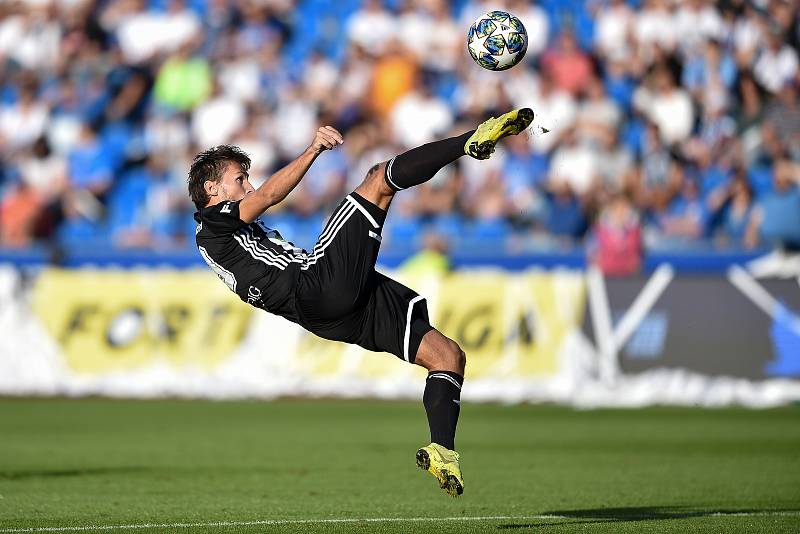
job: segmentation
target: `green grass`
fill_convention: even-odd
[[[405,403],[309,401],[230,403],[164,401],[36,400],[0,399],[0,529],[100,525],[195,523],[332,518],[389,518],[511,516],[504,519],[473,520],[282,524],[150,528],[128,532],[574,532],[800,532],[800,410],[796,407],[766,411],[673,409],[578,411],[555,407],[464,405],[458,442],[466,480],[466,494],[459,499],[447,498],[436,486],[432,477],[413,466],[415,449],[426,442],[427,426],[421,404]],[[746,512],[751,515],[712,515],[716,512]]]

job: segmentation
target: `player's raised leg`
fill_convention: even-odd
[[[494,151],[497,141],[509,135],[517,135],[530,125],[534,117],[533,111],[528,108],[522,108],[482,122],[477,129],[455,137],[429,143],[412,149],[370,169],[362,184],[356,189],[357,193],[383,210],[387,210],[395,192],[424,183],[432,178],[440,169],[464,155],[468,155],[477,159],[488,159]]]
[[[416,355],[415,363],[429,370],[423,397],[423,402],[427,415],[431,437],[431,443],[417,451],[416,460],[419,467],[428,471],[435,476],[441,488],[451,496],[455,497],[463,493],[464,482],[459,463],[459,456],[455,449],[455,435],[460,409],[460,396],[466,362],[466,355],[456,342],[446,337],[437,330],[432,329],[423,338]]]

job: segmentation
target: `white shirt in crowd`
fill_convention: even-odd
[[[246,116],[244,106],[241,101],[225,95],[221,95],[210,99],[193,110],[191,128],[193,137],[198,145],[204,147],[217,145],[229,142],[232,136],[245,124]]]
[[[721,39],[723,35],[724,24],[718,10],[714,6],[707,4],[699,5],[700,0],[688,0],[678,10],[674,17],[672,25],[679,38],[677,43],[683,52],[687,56],[699,51],[708,39]]]
[[[596,20],[595,33],[595,44],[598,50],[606,57],[614,61],[624,61],[630,56],[629,35],[634,25],[635,17],[629,6],[624,3],[607,7],[599,12]]]
[[[43,134],[48,121],[49,109],[40,101],[36,101],[26,106],[17,104],[0,109],[0,134],[11,148],[22,147],[30,144]]]
[[[669,10],[659,1],[651,0],[637,16],[635,22],[634,33],[636,40],[641,45],[641,51],[645,59],[651,59],[653,46],[657,46],[668,51],[674,49],[676,38],[676,30],[673,23],[673,17]]]
[[[53,21],[47,20],[43,14],[32,12],[25,15],[11,16],[0,20],[0,56],[6,56],[13,59],[27,69],[50,68],[55,66],[59,56],[62,33],[60,25]]]
[[[121,49],[126,60],[132,63],[138,63],[146,60],[156,53],[173,51],[197,34],[201,28],[200,22],[195,13],[187,9],[176,13],[160,13],[147,11],[130,14],[122,18],[116,28],[116,33]]]
[[[771,92],[776,93],[780,90],[785,82],[791,80],[797,75],[798,69],[798,57],[796,52],[788,45],[783,45],[777,52],[767,47],[764,48],[759,55],[754,67],[754,75],[758,82]]]
[[[581,195],[587,193],[593,184],[597,167],[597,160],[595,152],[588,147],[576,144],[559,148],[555,153],[551,163],[550,176],[551,182],[560,183],[566,182],[576,194]]]
[[[347,33],[350,40],[357,44],[370,54],[375,55],[382,53],[386,48],[388,42],[395,37],[396,22],[386,10],[375,10],[363,9],[358,11],[352,16],[347,25]]]
[[[395,105],[391,113],[391,122],[394,136],[404,147],[414,147],[429,142],[446,133],[453,123],[454,118],[446,103],[432,96],[426,96],[414,91],[401,98]]]
[[[674,88],[669,92],[659,92],[652,95],[644,110],[648,116],[659,128],[662,140],[667,144],[673,144],[687,139],[691,132],[694,120],[694,112],[691,100],[687,92],[681,89]]]

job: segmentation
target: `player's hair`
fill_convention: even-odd
[[[251,160],[249,156],[238,147],[231,145],[220,145],[204,151],[196,155],[191,165],[187,179],[189,194],[198,210],[206,206],[210,198],[204,188],[205,181],[210,180],[218,182],[222,177],[228,162],[234,162],[240,165],[241,169],[245,172],[249,171]]]

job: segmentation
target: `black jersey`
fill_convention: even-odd
[[[279,232],[269,228],[259,219],[249,224],[240,219],[239,201],[226,201],[202,209],[193,215],[197,222],[196,233],[196,244],[203,259],[225,284],[244,301],[291,320],[296,320],[294,294],[301,268],[309,259],[306,251],[283,239]]]
[[[259,220],[247,225],[239,218],[239,202],[224,202],[201,210],[195,214],[197,225],[196,241],[201,255],[220,279],[244,301],[297,323],[309,331],[323,338],[357,344],[369,350],[389,352],[412,363],[424,335],[431,329],[425,299],[409,288],[377,272],[374,267],[379,251],[385,211],[353,192],[343,200],[328,220],[310,254],[284,240],[277,231],[268,228]]]

